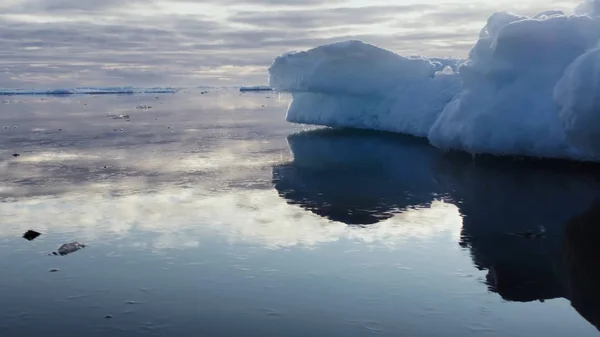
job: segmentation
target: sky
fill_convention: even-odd
[[[503,10],[525,15],[533,15],[546,9],[558,9],[571,13],[580,0],[541,1],[537,0],[333,0],[327,1],[307,0],[0,0],[0,88],[43,88],[101,86],[170,86],[181,87],[204,86],[225,86],[267,84],[269,66],[275,57],[285,52],[309,49],[322,44],[352,39],[358,39],[406,56],[417,55],[432,57],[466,57],[490,14]]]

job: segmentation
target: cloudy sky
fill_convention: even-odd
[[[252,1],[238,0],[0,0],[0,88],[28,88],[129,85],[142,86],[182,86],[267,84],[267,67],[275,56],[291,50],[304,50],[321,44],[350,39],[359,39],[407,55],[446,56],[465,57],[489,15],[498,10],[506,10],[521,14],[530,15],[548,9],[561,9],[570,13],[579,0],[540,1],[536,0],[351,0],[256,0]]]

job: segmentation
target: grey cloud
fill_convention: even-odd
[[[201,3],[213,3],[221,5],[252,7],[265,7],[263,6],[280,8],[291,7],[311,7],[323,5],[325,1],[319,0],[255,0],[251,1],[239,0],[177,0],[174,2],[183,3],[192,3],[196,4]],[[344,3],[346,0],[330,0],[325,3],[330,4]]]
[[[95,0],[25,0],[15,6],[7,7],[0,7],[4,9],[4,14],[54,14],[61,13],[65,14],[101,12],[105,14],[114,11],[136,5],[152,6],[154,4],[150,1],[138,0],[101,0],[103,1]]]
[[[459,8],[444,8],[432,5],[369,6],[362,8],[341,7],[330,9],[314,9],[315,1],[289,1],[282,4],[274,0],[263,0],[253,3],[228,0],[218,3],[232,8],[226,21],[218,20],[207,13],[184,15],[167,14],[163,15],[138,14],[129,10],[127,6],[155,6],[159,1],[102,1],[82,0],[78,2],[62,0],[56,1],[33,0],[28,2],[32,15],[56,16],[67,18],[47,23],[18,21],[19,16],[11,16],[11,10],[0,12],[0,77],[0,86],[28,86],[46,83],[81,86],[90,85],[188,85],[253,84],[249,81],[266,82],[267,68],[275,57],[286,51],[307,49],[322,44],[352,39],[358,39],[404,54],[424,54],[436,56],[464,56],[477,35],[478,29],[472,31],[446,28],[445,10],[459,16]],[[347,26],[369,26],[384,21],[402,28],[402,33],[368,34],[351,34]],[[466,13],[463,20],[487,19],[485,10]],[[270,12],[270,5],[289,8]],[[425,21],[429,27],[426,31],[420,27]],[[246,29],[237,28],[241,24],[247,25]],[[236,11],[244,4],[252,5]],[[216,0],[201,2],[217,4]]]
[[[346,7],[322,9],[310,10],[293,10],[270,12],[238,12],[230,17],[231,22],[247,24],[260,27],[280,27],[289,29],[296,28],[302,29],[344,25],[370,25],[384,21],[395,20],[400,16],[404,14],[418,13],[435,8],[431,5],[406,5],[402,6],[378,6],[356,7]]]

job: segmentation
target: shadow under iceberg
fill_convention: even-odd
[[[594,265],[600,249],[600,172],[597,165],[560,161],[490,157],[473,157],[458,153],[445,153],[414,137],[378,132],[341,129],[321,129],[289,135],[288,142],[295,160],[273,167],[273,183],[280,196],[291,204],[297,205],[326,218],[352,225],[369,225],[390,218],[408,208],[427,207],[436,199],[455,204],[463,217],[463,227],[459,244],[470,251],[475,267],[487,271],[487,287],[505,300],[523,302],[564,297],[571,300],[578,312],[596,326],[600,323],[600,293],[594,286],[600,279],[600,270]]]

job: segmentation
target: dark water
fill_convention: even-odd
[[[600,188],[598,168],[576,164],[472,157],[441,153],[422,140],[390,134],[351,130],[305,130],[282,121],[288,99],[271,93],[189,92],[142,96],[6,97],[0,111],[0,336],[372,336],[596,336],[600,325],[600,271],[600,204],[595,202]],[[77,240],[89,246],[67,256],[47,256],[61,244]],[[43,233],[31,242],[20,237],[29,228]],[[108,115],[129,114],[129,121]],[[151,105],[153,109],[135,109],[139,105]]]

